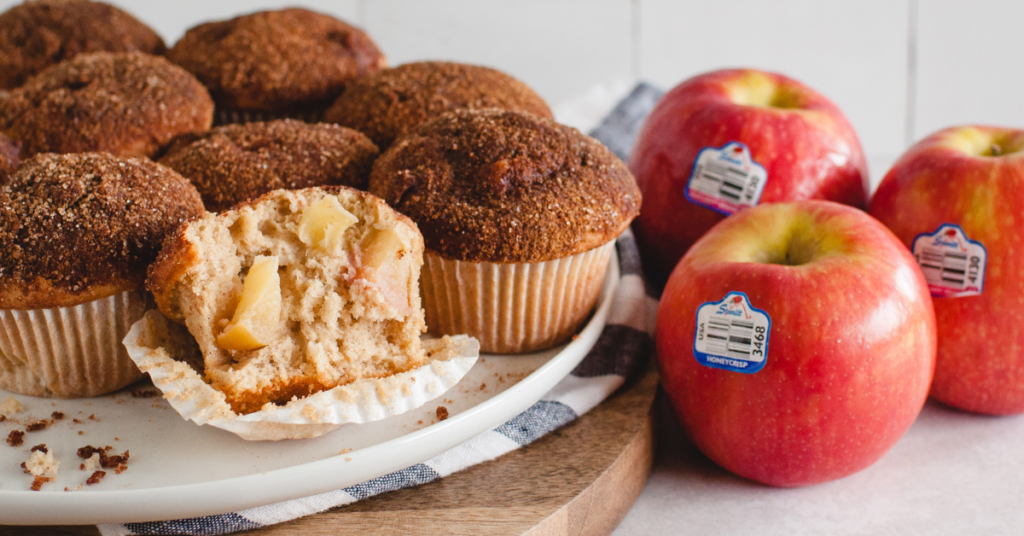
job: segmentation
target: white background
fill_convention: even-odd
[[[723,67],[752,67],[781,72],[807,83],[835,101],[846,113],[862,138],[875,184],[907,145],[947,125],[975,123],[1024,127],[1024,64],[1015,53],[1024,46],[1024,2],[1011,0],[718,0],[699,3],[667,0],[344,0],[295,2],[337,16],[366,29],[394,65],[420,59],[445,59],[489,65],[506,71],[530,84],[555,107],[599,84],[646,79],[666,89],[695,74]],[[839,482],[800,490],[770,490],[727,475],[690,448],[670,421],[665,421],[658,469],[617,535],[696,533],[771,534],[815,533],[874,534],[882,533],[963,534],[976,529],[982,533],[1019,533],[1024,522],[1019,481],[1024,434],[1021,418],[991,419],[967,416],[930,405],[906,438],[874,467]],[[204,0],[164,2],[114,1],[156,29],[170,45],[192,24],[286,4],[272,1]],[[985,442],[1018,446],[1003,450],[982,447]],[[0,11],[17,2],[0,0]]]
[[[1009,0],[721,0],[702,2],[666,0],[316,0],[293,2],[343,18],[369,31],[393,65],[420,59],[447,59],[483,64],[502,69],[529,83],[555,106],[597,84],[643,77],[666,89],[695,74],[716,68],[744,66],[778,71],[803,81],[834,100],[846,113],[858,131],[868,157],[874,184],[909,143],[945,126],[970,122],[1024,127],[1024,65],[1014,53],[1024,45],[1024,2]],[[280,1],[184,0],[168,2],[114,1],[156,29],[171,46],[190,25],[289,3]],[[0,0],[0,10],[18,2]]]

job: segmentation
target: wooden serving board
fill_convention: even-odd
[[[657,373],[651,365],[646,371],[581,418],[523,448],[430,483],[377,496],[323,513],[242,534],[249,536],[292,536],[307,535],[362,536],[400,534],[488,536],[493,535],[598,535],[611,533],[629,510],[646,483],[654,458],[654,425],[651,409],[657,388]],[[0,526],[0,533],[50,535],[98,535],[96,527],[26,527]]]

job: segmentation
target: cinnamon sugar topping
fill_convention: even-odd
[[[176,140],[160,162],[182,174],[196,186],[208,210],[218,212],[276,189],[298,189],[315,186],[341,185],[365,189],[373,162],[379,154],[375,145],[364,135],[351,129],[329,124],[307,124],[293,119],[261,123],[235,124],[216,128],[206,133],[183,136]]]
[[[514,112],[487,110],[450,112],[428,122],[397,141],[374,165],[369,189],[416,222],[424,236],[427,249],[452,260],[511,263],[545,261],[580,253],[607,243],[623,231],[640,211],[641,193],[625,165],[599,142],[573,129],[545,119]]]
[[[194,188],[175,172],[144,159],[120,159],[107,154],[90,153],[69,155],[40,155],[26,162],[0,189],[0,250],[6,253],[0,256],[0,308],[27,309],[69,306],[140,287],[144,279],[146,266],[154,260],[165,236],[184,220],[204,213],[200,198]]]

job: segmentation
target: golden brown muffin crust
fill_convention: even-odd
[[[184,135],[174,141],[160,163],[176,170],[194,184],[202,197],[207,210],[218,212],[276,189],[297,189],[315,186],[343,185],[365,190],[373,163],[378,154],[376,146],[363,134],[337,125],[319,124],[313,125],[293,120],[280,120],[271,122],[229,125],[215,128],[205,133]]]
[[[26,161],[0,188],[0,262],[0,309],[33,309],[71,306],[142,286],[147,267],[156,257],[163,239],[185,220],[205,213],[195,188],[174,171],[144,159],[124,159],[101,153],[63,155],[43,154]]]
[[[0,15],[0,89],[10,89],[22,85],[29,78],[46,68],[83,53],[104,51],[115,52],[141,52],[160,55],[167,51],[164,42],[153,30],[127,13],[109,4],[84,0],[40,0],[18,4]]]
[[[371,39],[362,31],[335,18],[304,9],[292,8],[278,11],[264,11],[224,21],[205,23],[188,30],[167,54],[168,58],[193,73],[208,87],[218,107],[230,109],[277,111],[289,109],[325,108],[355,78],[375,72],[386,65],[386,60]]]
[[[25,158],[42,152],[73,153],[100,151],[122,156],[152,156],[175,136],[186,132],[207,130],[212,123],[213,105],[206,89],[187,72],[163,58],[141,53],[112,53],[102,52],[81,55],[45,70],[17,89],[0,96],[0,129],[22,143],[21,156]]]
[[[19,145],[0,132],[0,185],[4,182],[5,178],[14,172],[20,162],[19,155]]]
[[[546,102],[527,85],[503,72],[480,66],[446,62],[418,62],[384,70],[356,81],[341,95],[325,115],[324,120],[359,130],[369,136],[383,151],[392,144],[397,137],[413,129],[425,120],[455,109],[479,109],[492,108],[529,113],[553,120],[552,113]]]
[[[610,241],[624,230],[639,211],[642,196],[626,166],[604,146],[576,130],[536,116],[499,110],[450,112],[421,125],[417,130],[403,137],[378,159],[371,174],[370,190],[418,224],[429,250],[452,260],[511,263],[547,261],[583,252]]]

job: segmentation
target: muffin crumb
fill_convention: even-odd
[[[449,413],[447,408],[443,406],[438,406],[436,410],[436,417],[438,421],[442,421],[447,419],[449,417]]]
[[[106,476],[106,472],[101,470],[96,470],[86,481],[86,485],[92,485],[96,484],[100,482],[102,478]]]
[[[107,469],[113,469],[116,475],[127,469],[127,463],[131,453],[127,450],[122,454],[109,455],[106,453],[114,448],[110,446],[99,448],[88,445],[78,449],[77,454],[81,459],[86,459],[88,464],[93,456],[98,456],[100,467]]]
[[[44,448],[39,449],[33,448],[31,455],[22,465],[27,473],[31,474],[35,477],[31,487],[32,491],[39,491],[44,484],[53,480],[59,470],[60,462],[54,459],[54,453]]]
[[[7,416],[12,416],[25,410],[23,406],[17,399],[9,395],[0,405],[0,414]]]
[[[9,434],[6,440],[7,444],[12,447],[16,447],[22,445],[25,432],[20,430],[12,430]]]

